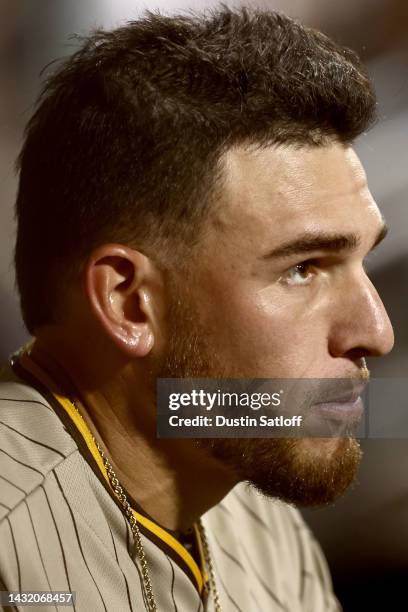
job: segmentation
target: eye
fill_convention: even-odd
[[[299,286],[306,285],[310,283],[314,275],[315,265],[313,260],[309,260],[304,262],[299,263],[287,270],[283,276],[281,276],[280,281],[285,284],[291,286]]]

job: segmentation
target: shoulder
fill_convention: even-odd
[[[281,601],[286,601],[293,610],[336,611],[341,609],[333,593],[331,578],[325,558],[320,547],[298,509],[284,502],[264,496],[246,484],[240,483],[223,500],[206,515],[209,529],[222,537],[227,544],[229,551],[237,550],[246,551],[243,563],[246,567],[251,559],[255,567],[261,568],[264,581],[274,584],[275,593],[279,594]]]
[[[292,531],[309,530],[301,514],[295,507],[276,498],[269,498],[259,492],[249,485],[240,482],[222,501],[220,506],[228,509],[230,513],[245,521],[245,524],[252,523],[264,528],[265,531],[273,530],[278,527],[283,535]]]
[[[260,541],[273,543],[273,550],[278,552],[281,561],[283,555],[291,565],[300,557],[300,548],[305,546],[312,537],[311,533],[302,516],[296,508],[275,498],[268,498],[246,484],[241,483],[232,490],[212,512],[219,514],[229,515],[231,521],[250,538],[253,544]]]
[[[19,503],[39,487],[53,470],[77,450],[77,446],[47,401],[38,391],[16,378],[12,371],[2,367],[0,375],[0,521],[6,517]]]

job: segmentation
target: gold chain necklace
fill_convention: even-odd
[[[121,505],[132,532],[134,540],[135,547],[141,567],[143,584],[148,607],[148,612],[157,612],[158,608],[155,600],[149,568],[145,552],[142,541],[141,534],[136,518],[128,501],[125,492],[118,479],[108,458],[98,442],[90,430],[76,404],[73,400],[69,400],[88,429],[94,443],[102,459],[109,481],[116,496]],[[197,524],[203,550],[205,563],[209,576],[210,590],[212,594],[214,606],[214,612],[222,612],[216,581],[214,568],[211,557],[206,533],[201,518]]]
[[[130,526],[134,540],[134,543],[141,567],[144,591],[148,607],[148,612],[157,612],[157,606],[154,595],[152,585],[148,563],[142,541],[141,534],[136,518],[128,501],[124,490],[119,481],[107,456],[94,436],[76,404],[74,400],[67,398],[86,428],[93,442],[99,453],[103,463],[111,486],[117,498],[121,505],[126,518]],[[205,530],[200,518],[197,525],[202,545],[204,559],[209,578],[210,588],[213,598],[214,608],[214,612],[222,612],[218,591],[216,583],[215,574]],[[25,354],[25,347],[20,351],[11,357],[10,362],[11,368],[17,360]]]

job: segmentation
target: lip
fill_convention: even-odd
[[[364,406],[363,401],[360,395],[350,398],[350,393],[347,401],[340,401],[340,399],[328,402],[315,404],[311,407],[313,412],[329,420],[344,421],[359,421],[364,411]]]
[[[325,397],[323,402],[318,402],[318,405],[323,404],[349,404],[353,403],[361,396],[365,389],[367,385],[367,381],[362,381],[350,381],[350,387],[343,391],[343,393],[338,393],[328,397]]]

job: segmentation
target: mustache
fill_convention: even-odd
[[[344,377],[337,379],[330,379],[327,383],[323,378],[320,382],[319,388],[313,403],[322,403],[339,402],[339,403],[355,401],[363,393],[369,382],[370,378],[370,374],[365,360],[363,357],[360,361],[360,367],[357,373],[348,377]]]
[[[327,381],[319,381],[319,386],[309,399],[311,399],[313,404],[337,402],[340,403],[353,402],[363,393],[370,379],[358,377],[360,378],[348,379],[339,379]]]
[[[333,402],[340,403],[353,402],[363,393],[368,384],[370,378],[370,374],[365,364],[357,373],[349,376],[335,378],[309,379],[304,378],[294,379],[258,379],[246,380],[241,390],[250,394],[281,391],[284,399],[284,403],[292,401],[299,407],[300,405],[309,406],[315,404],[329,403]]]

